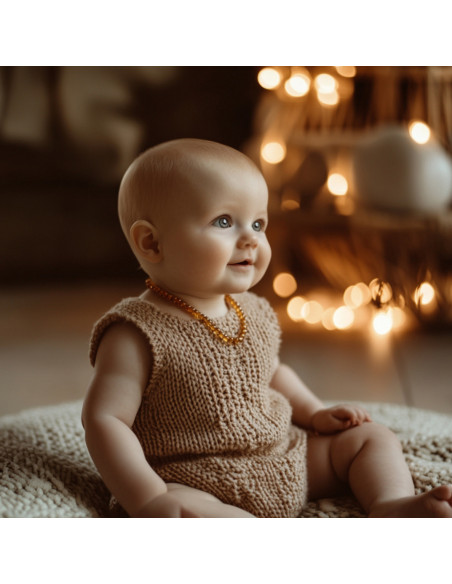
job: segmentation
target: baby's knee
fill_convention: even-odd
[[[401,444],[395,434],[385,426],[375,422],[367,422],[359,426],[356,426],[338,434],[333,438],[331,446],[331,458],[335,472],[341,480],[346,481],[348,477],[348,473],[350,466],[359,454],[369,447],[374,447],[385,450],[392,451],[396,448],[401,448]]]
[[[333,440],[332,449],[343,455],[355,455],[369,443],[376,443],[389,446],[396,444],[400,446],[399,441],[394,433],[385,426],[375,422],[367,422],[361,425],[353,427],[336,435]]]
[[[387,427],[379,423],[375,422],[369,422],[362,425],[363,431],[366,435],[367,439],[375,440],[385,442],[400,444],[396,434]]]

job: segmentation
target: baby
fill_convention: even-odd
[[[271,250],[266,237],[268,190],[262,175],[251,160],[232,148],[204,140],[180,139],[152,147],[137,158],[124,175],[119,192],[119,215],[124,234],[146,275],[146,291],[138,297],[125,299],[113,308],[95,325],[91,342],[91,358],[95,374],[85,400],[82,415],[88,449],[104,481],[115,499],[131,517],[298,517],[307,501],[343,494],[350,489],[369,516],[452,517],[452,486],[443,485],[417,497],[398,439],[388,429],[371,421],[362,406],[342,405],[327,408],[278,357],[280,334],[277,319],[267,301],[248,291],[262,278],[270,262]]]

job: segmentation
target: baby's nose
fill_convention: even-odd
[[[248,247],[255,248],[257,247],[258,243],[258,239],[254,232],[248,232],[245,234],[243,234],[240,238],[238,243],[239,247],[244,248]]]

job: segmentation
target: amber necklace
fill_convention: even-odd
[[[234,309],[240,322],[240,328],[237,337],[231,337],[222,332],[208,317],[178,297],[161,288],[150,279],[146,279],[146,286],[153,292],[165,300],[172,303],[177,307],[183,310],[196,319],[202,322],[209,330],[215,336],[225,343],[232,345],[236,345],[242,342],[247,332],[246,318],[240,306],[231,296],[225,295],[225,302]]]

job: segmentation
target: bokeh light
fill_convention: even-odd
[[[265,143],[261,150],[261,154],[263,159],[267,162],[271,164],[277,164],[281,162],[285,158],[286,154],[286,150],[285,145],[280,142],[273,141]]]
[[[328,176],[327,182],[327,186],[330,193],[336,196],[341,196],[345,195],[348,191],[348,183],[346,179],[342,174],[338,173],[333,173]]]
[[[303,320],[303,317],[301,313],[302,308],[306,301],[302,296],[295,296],[288,302],[286,311],[288,315],[293,321],[298,322]]]
[[[378,311],[373,319],[372,325],[375,332],[379,335],[386,335],[392,330],[393,324],[392,312],[389,310],[385,311]]]
[[[339,330],[343,330],[351,327],[355,319],[354,311],[350,307],[346,306],[341,306],[335,310],[333,317],[333,323]]]
[[[427,124],[423,122],[417,121],[413,121],[409,126],[409,133],[411,137],[416,143],[421,144],[426,144],[429,140],[431,136],[431,131]]]
[[[269,90],[276,89],[280,85],[281,81],[281,75],[278,70],[271,67],[265,67],[259,71],[258,76],[258,81],[261,86],[262,87]]]
[[[418,286],[415,291],[414,296],[415,303],[418,305],[427,305],[431,303],[435,298],[435,291],[432,285],[428,282],[424,282]]]
[[[293,97],[301,97],[307,94],[310,88],[311,81],[308,75],[301,73],[296,73],[289,78],[286,82],[284,86],[287,94]]]
[[[279,296],[285,298],[290,296],[296,291],[297,287],[297,282],[293,275],[287,272],[282,272],[275,277],[273,281],[273,288],[275,293]]]

